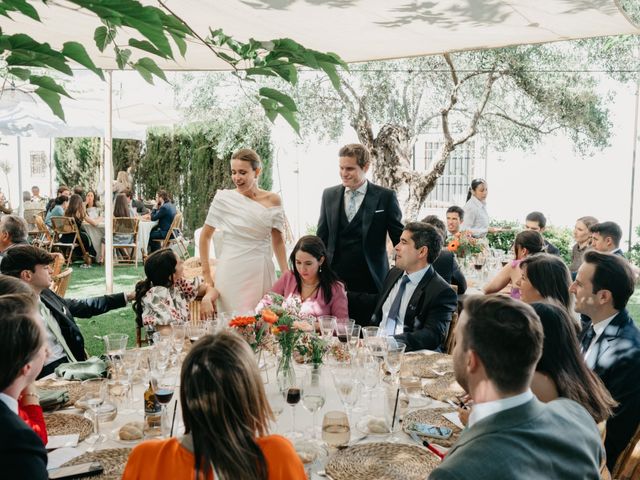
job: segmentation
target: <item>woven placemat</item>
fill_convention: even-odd
[[[74,414],[52,413],[44,416],[47,432],[49,436],[56,435],[60,435],[79,434],[79,441],[83,441],[87,437],[93,432],[93,423],[88,419],[81,415]]]
[[[80,399],[84,396],[84,388],[81,381],[75,381],[52,379],[48,379],[44,380],[36,381],[36,388],[44,390],[67,390],[70,399],[63,405],[56,405],[51,408],[53,410],[64,407],[72,406]]]
[[[422,378],[436,378],[439,376],[437,372],[441,373],[446,372],[453,372],[453,356],[441,353],[434,353],[432,354],[417,354],[405,355],[400,372],[401,375],[414,376]]]
[[[357,445],[338,452],[330,458],[325,468],[326,473],[336,480],[424,480],[429,474],[440,463],[440,459],[426,449],[406,444],[390,443],[367,443]]]
[[[458,383],[455,378],[455,374],[451,372],[432,379],[427,379],[423,387],[423,393],[427,396],[440,401],[455,400],[466,393]]]
[[[104,470],[101,474],[88,477],[97,480],[115,480],[121,478],[128,458],[131,451],[131,448],[117,448],[113,449],[107,449],[90,452],[85,453],[67,462],[62,466],[70,466],[90,462],[100,462]]]
[[[408,425],[415,422],[428,424],[439,427],[447,427],[452,429],[453,433],[451,437],[447,439],[438,439],[426,437],[428,441],[435,443],[444,447],[450,447],[456,442],[462,431],[460,428],[445,418],[442,414],[449,413],[456,413],[456,410],[449,408],[434,408],[432,409],[425,409],[415,410],[406,414],[403,419],[403,429],[406,433]]]

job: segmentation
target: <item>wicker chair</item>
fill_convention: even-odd
[[[64,297],[70,281],[73,270],[71,267],[61,273],[52,277],[52,283],[51,290],[55,293],[61,297]]]
[[[640,426],[638,426],[634,435],[626,448],[618,458],[613,471],[613,478],[617,480],[635,480],[640,479]]]

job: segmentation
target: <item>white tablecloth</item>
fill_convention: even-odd
[[[94,226],[85,222],[82,227],[89,236],[96,252],[96,262],[102,262],[101,253],[101,244],[105,235],[105,227],[104,222],[99,223],[98,225]],[[140,221],[138,225],[137,243],[138,259],[142,261],[143,254],[146,253],[151,230],[158,224],[158,221]]]

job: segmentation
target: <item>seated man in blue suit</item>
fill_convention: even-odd
[[[0,296],[0,309],[3,313],[0,323],[0,432],[0,464],[2,468],[1,478],[44,480],[48,479],[47,468],[47,453],[42,441],[30,426],[25,423],[19,415],[19,398],[26,387],[32,384],[40,372],[48,355],[46,334],[37,314],[37,308],[33,298],[23,295]]]
[[[640,423],[640,382],[637,378],[640,374],[640,331],[625,308],[635,288],[632,270],[627,260],[618,255],[590,250],[586,252],[574,282],[569,289],[576,297],[575,310],[582,315],[582,331],[580,340],[587,365],[599,376],[613,397],[618,403],[611,418],[607,421],[605,446],[607,457],[607,465],[612,471],[617,459],[632,438]]]
[[[163,240],[167,235],[170,229],[176,214],[176,208],[172,202],[171,198],[167,192],[163,190],[159,190],[156,195],[157,206],[150,212],[150,219],[153,221],[158,221],[158,225],[152,229],[150,233],[148,251],[151,252],[158,250],[161,246],[162,243],[154,240]]]
[[[599,431],[590,414],[579,404],[569,399],[557,399],[544,404],[534,396],[530,387],[536,365],[541,357],[543,345],[543,329],[539,318],[531,306],[506,296],[471,296],[466,302],[456,329],[456,343],[453,355],[455,376],[458,383],[473,397],[474,405],[468,420],[468,427],[448,452],[444,460],[429,476],[429,480],[511,480],[554,479],[571,480],[600,479],[599,467],[604,455]]]
[[[397,339],[407,344],[407,351],[423,349],[442,350],[449,328],[452,315],[457,309],[457,295],[450,286],[435,270],[432,265],[439,255],[443,241],[441,234],[432,226],[421,222],[412,222],[405,226],[399,241],[395,247],[396,257],[396,266],[389,270],[384,281],[382,291],[379,295],[373,294],[362,294],[360,299],[374,306],[372,318],[368,325],[379,326],[386,335],[393,335]]]

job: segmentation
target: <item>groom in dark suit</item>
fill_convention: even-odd
[[[582,315],[583,329],[580,338],[584,357],[587,364],[600,378],[619,405],[614,409],[613,416],[607,421],[605,445],[607,457],[607,465],[612,471],[617,459],[630,441],[640,424],[640,384],[638,377],[640,370],[640,331],[625,309],[627,303],[634,291],[634,276],[628,261],[619,255],[592,250],[585,253],[584,260],[570,289],[576,298],[575,310]]]
[[[341,148],[339,152],[340,175],[343,184],[324,189],[317,234],[326,245],[331,266],[345,284],[348,292],[380,293],[384,278],[389,268],[386,248],[387,234],[395,246],[398,242],[403,228],[401,220],[402,216],[395,192],[367,181],[366,174],[370,166],[370,156],[368,150],[361,144],[350,144]],[[358,320],[362,318],[362,312],[352,309],[350,304],[350,316]]]
[[[407,351],[423,349],[442,350],[442,345],[447,335],[452,315],[457,309],[457,295],[450,286],[435,270],[431,265],[439,255],[443,242],[441,234],[432,226],[421,222],[413,222],[407,224],[396,247],[396,266],[389,271],[386,277],[381,295],[368,297],[375,302],[374,312],[369,325],[380,326],[386,335],[393,335],[407,345]]]

